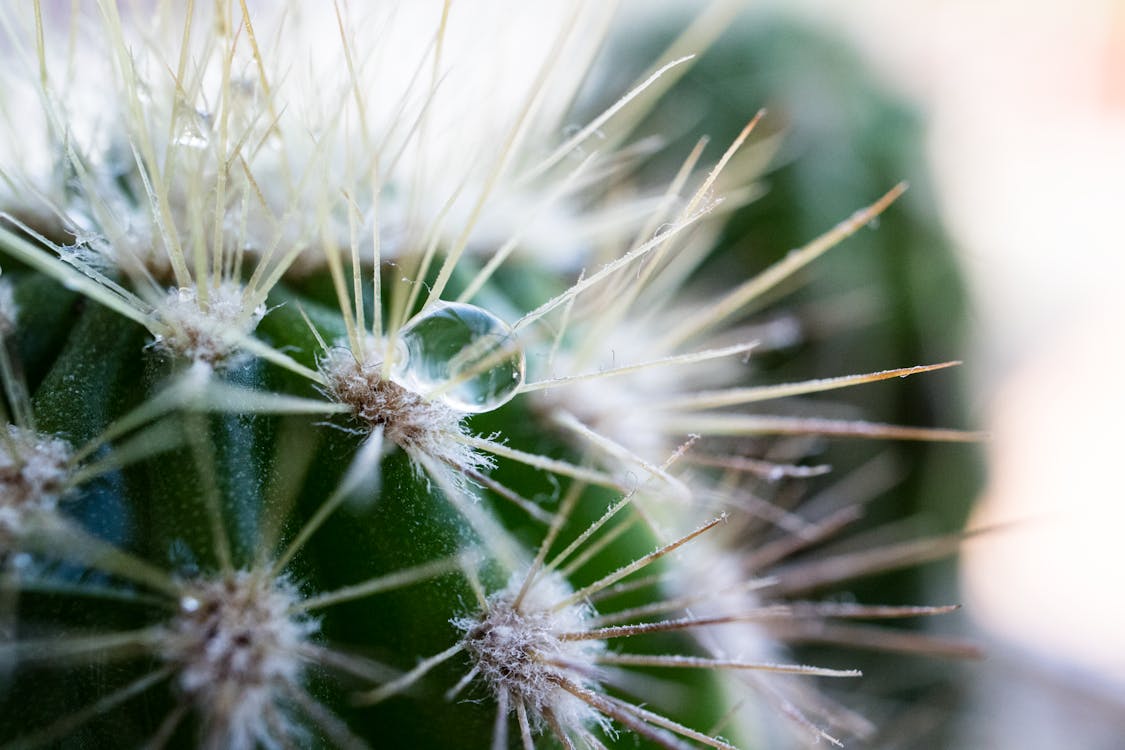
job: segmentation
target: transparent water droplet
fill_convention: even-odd
[[[174,140],[177,145],[194,149],[205,149],[209,143],[208,133],[212,131],[212,114],[197,109],[195,112],[186,116],[180,129]]]
[[[181,132],[175,139],[175,143],[180,146],[187,148],[198,149],[203,149],[207,147],[208,141],[203,135],[196,130],[189,128],[185,128]]]
[[[476,413],[493,410],[510,400],[523,382],[525,365],[524,355],[510,326],[489,312],[470,304],[439,302],[424,311],[398,333],[405,356],[397,359],[393,375],[404,386],[461,412]]]

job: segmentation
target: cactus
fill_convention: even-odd
[[[749,317],[808,266],[889,209],[905,188],[900,184],[759,272],[717,291],[696,280],[773,141],[755,141],[756,115],[720,153],[690,147],[660,181],[638,170],[652,144],[631,134],[664,87],[693,63],[667,56],[570,136],[563,127],[609,17],[585,5],[377,6],[231,3],[160,5],[153,20],[106,0],[94,10],[5,9],[4,117],[12,135],[1,151],[4,275],[0,285],[0,362],[7,426],[0,430],[0,742],[3,747],[772,747],[867,734],[870,725],[817,692],[816,680],[857,680],[858,670],[802,663],[787,644],[863,640],[853,622],[946,613],[952,607],[871,605],[811,598],[826,585],[948,552],[949,540],[818,558],[808,555],[856,517],[862,499],[793,507],[802,484],[829,471],[810,451],[824,436],[963,442],[973,433],[752,408],[757,404],[919,374],[952,362],[768,384],[757,379],[759,353],[788,346],[783,319],[756,326]],[[883,648],[966,655],[970,646],[886,630]]]

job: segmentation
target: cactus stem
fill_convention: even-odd
[[[772,743],[755,714],[759,702],[837,745],[816,723],[858,735],[869,727],[814,692],[805,678],[859,676],[858,670],[803,665],[788,643],[837,643],[911,653],[972,655],[967,645],[853,622],[936,615],[954,608],[878,606],[793,600],[841,581],[931,559],[958,547],[960,536],[875,548],[813,550],[857,518],[865,498],[846,492],[798,506],[796,485],[829,469],[812,463],[819,435],[962,442],[978,433],[752,413],[742,407],[942,369],[939,364],[745,387],[761,349],[789,347],[802,336],[794,317],[752,328],[746,320],[815,260],[874,221],[906,190],[903,183],[755,276],[708,292],[736,267],[742,221],[723,222],[753,197],[773,143],[750,147],[764,111],[735,123],[742,129],[709,167],[701,137],[665,188],[650,159],[666,142],[656,134],[625,143],[640,119],[732,21],[736,0],[717,0],[632,86],[605,99],[598,82],[615,78],[613,49],[591,68],[613,20],[607,3],[476,3],[461,17],[455,2],[334,3],[334,17],[297,0],[133,4],[116,0],[54,8],[37,0],[27,9],[0,9],[0,118],[11,132],[0,143],[0,250],[15,261],[14,280],[0,282],[0,694],[22,721],[2,729],[4,748],[91,743],[243,749],[286,746],[473,746],[606,750],[606,745],[735,750],[716,725],[741,739]],[[436,723],[428,680],[452,703]],[[343,640],[394,665],[335,648]],[[793,435],[761,450],[760,434]],[[589,118],[575,105],[612,102]]]
[[[49,745],[71,733],[89,721],[132,698],[139,695],[168,678],[173,671],[170,666],[153,671],[116,690],[109,692],[94,702],[72,713],[66,715],[54,723],[30,735],[25,736],[5,746],[3,750],[26,750]]]

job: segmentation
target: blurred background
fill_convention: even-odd
[[[933,171],[937,203],[970,289],[969,411],[993,436],[986,448],[989,479],[969,522],[970,527],[1015,523],[966,547],[961,568],[963,595],[971,618],[989,642],[989,659],[975,669],[964,747],[1121,748],[1125,730],[1125,610],[1116,596],[1125,589],[1124,492],[1111,482],[1123,443],[1119,427],[1125,414],[1125,398],[1114,388],[1124,360],[1119,343],[1125,330],[1125,254],[1121,242],[1120,213],[1125,197],[1125,4],[1113,1],[1051,2],[882,2],[868,0],[846,4],[808,1],[773,4],[853,43],[875,73],[907,99],[925,121],[924,147]]]
[[[937,376],[914,391],[876,392],[866,412],[894,418],[987,430],[991,436],[977,457],[921,447],[903,481],[926,531],[993,528],[967,542],[958,562],[921,573],[931,594],[965,603],[964,617],[948,626],[982,643],[988,657],[955,672],[956,698],[934,713],[943,728],[905,746],[969,748],[1121,748],[1125,742],[1125,557],[1125,491],[1113,482],[1122,460],[1125,398],[1115,389],[1125,365],[1125,258],[1119,218],[1125,202],[1125,3],[1114,1],[971,0],[755,0],[673,92],[674,106],[654,112],[663,133],[682,133],[686,143],[706,131],[723,147],[759,105],[771,108],[766,130],[782,136],[760,199],[736,216],[729,242],[754,268],[826,228],[903,178],[913,189],[859,245],[829,256],[796,305],[809,338],[822,337],[815,366],[781,362],[780,369],[852,372],[955,358],[966,360],[958,379]],[[667,41],[684,28],[684,2],[627,4],[617,49],[623,80],[636,72],[626,61],[652,59],[641,50]],[[851,332],[812,324],[844,318],[854,322]],[[842,291],[863,289],[869,310]]]

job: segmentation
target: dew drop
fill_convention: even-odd
[[[486,412],[497,408],[511,399],[523,382],[525,364],[524,355],[510,326],[489,312],[470,304],[438,302],[421,313],[398,333],[406,355],[396,362],[394,378],[406,387],[456,410],[471,413]]]
[[[211,130],[212,124],[212,115],[206,111],[195,110],[193,119],[189,114],[175,139],[175,143],[180,146],[192,149],[206,149],[209,144],[208,134]]]
[[[187,148],[194,149],[205,149],[208,145],[208,140],[197,130],[193,128],[184,128],[175,139],[176,145]]]

